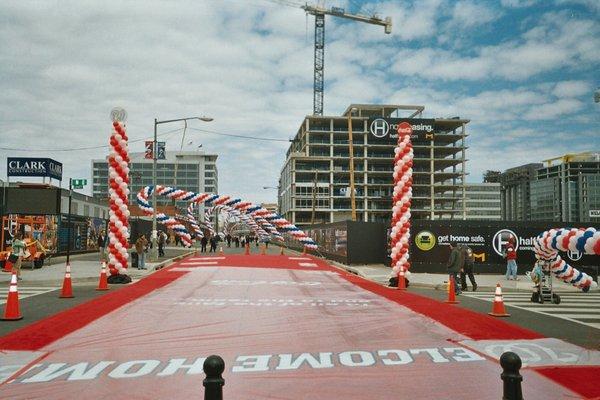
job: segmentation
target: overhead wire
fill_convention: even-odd
[[[209,134],[221,136],[230,137],[248,140],[268,141],[277,142],[289,142],[289,139],[272,138],[228,133],[210,130],[195,128],[188,126],[187,129]],[[39,149],[27,148],[17,148],[0,146],[0,150],[11,151],[43,152],[59,152],[92,150],[96,149],[107,148],[111,145],[101,145],[70,148]],[[173,136],[174,133],[185,130],[186,128],[179,128],[158,134],[157,136],[171,135],[165,139],[168,139]],[[130,143],[134,143],[148,140],[148,138],[140,138],[127,141]]]
[[[188,129],[205,133],[217,135],[221,136],[232,137],[251,140],[268,141],[287,142],[291,141],[288,139],[284,139],[264,137],[253,136],[236,134],[232,134],[215,131],[204,129],[189,127]]]
[[[110,147],[110,143],[105,145],[101,145],[91,146],[72,148],[47,149],[17,148],[6,147],[0,146],[0,150],[13,151],[44,152],[50,152],[48,151],[56,152],[77,151],[98,149],[102,148],[106,148]],[[172,134],[175,132],[184,130],[182,128],[179,128],[158,134],[156,136],[163,136],[168,134]],[[128,143],[133,143],[145,141],[149,138],[139,138],[137,139],[128,140]]]

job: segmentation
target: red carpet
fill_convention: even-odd
[[[273,361],[280,356],[279,367],[267,366],[270,375],[245,372],[228,381],[227,387],[231,394],[245,393],[253,398],[276,398],[264,395],[280,393],[280,399],[299,398],[293,393],[307,393],[306,388],[286,389],[303,380],[322,380],[329,390],[318,387],[323,398],[363,399],[369,387],[373,398],[385,398],[389,385],[399,397],[411,394],[417,398],[438,398],[445,386],[449,397],[466,398],[490,398],[500,387],[498,365],[487,360],[475,363],[434,363],[413,351],[442,349],[456,339],[536,339],[544,336],[495,318],[408,292],[390,289],[333,267],[322,260],[301,255],[292,260],[289,256],[229,255],[218,259],[219,268],[204,256],[189,257],[136,283],[45,319],[0,338],[0,350],[41,350],[51,352],[41,368],[74,368],[84,362],[91,368],[97,362],[115,363],[92,379],[92,373],[81,375],[89,378],[69,382],[64,388],[59,381],[44,384],[40,377],[34,384],[8,385],[3,391],[11,398],[53,398],[66,388],[82,394],[82,398],[91,398],[86,385],[103,388],[96,396],[118,398],[133,381],[110,379],[127,374],[145,376],[134,384],[149,398],[165,398],[154,376],[126,368],[128,362],[144,363],[146,369],[158,362],[169,377],[174,398],[190,398],[201,392],[189,386],[186,375],[168,373],[167,360],[218,353],[231,362],[245,354],[254,361],[252,354],[269,354]],[[597,380],[600,367],[563,367],[522,370],[527,383],[527,398],[546,399],[548,390],[558,395],[563,389],[546,378],[588,398],[600,396]],[[293,369],[288,354],[332,355],[340,358],[326,370]],[[478,377],[471,384],[471,394],[465,397],[463,384],[452,386],[458,375],[473,374]],[[390,351],[409,352],[415,360],[405,363],[388,357]],[[418,386],[395,385],[397,375],[421,370],[418,375],[402,375]],[[364,369],[338,370],[340,362],[353,366],[376,364]],[[414,392],[433,376],[429,384],[431,391]],[[378,295],[417,313],[412,313],[383,300],[376,300]],[[398,371],[381,363],[386,363],[407,365]],[[109,346],[122,331],[124,336],[118,342],[121,346]],[[52,390],[49,396],[38,390],[39,384]],[[370,361],[371,354],[381,354],[384,360]],[[310,275],[310,271],[328,271],[338,273]],[[255,367],[256,361],[248,362],[238,368]],[[358,307],[361,299],[370,304],[367,308]],[[283,364],[291,372],[277,372]],[[253,271],[229,267],[261,268]],[[141,300],[126,308],[121,307],[137,299]],[[361,288],[377,296],[356,290],[352,286]],[[279,301],[286,301],[285,308],[279,307]],[[32,397],[13,397],[14,393]]]
[[[536,368],[536,372],[578,393],[588,399],[600,399],[600,366],[596,367],[588,366],[577,367],[556,367]]]
[[[38,350],[71,333],[83,327],[118,308],[157,289],[166,285],[185,274],[173,272],[167,274],[163,269],[136,283],[123,288],[117,291],[108,293],[92,300],[39,321],[13,332],[0,338],[0,349],[7,350],[28,350],[33,351]]]

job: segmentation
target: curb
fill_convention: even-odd
[[[342,264],[333,260],[325,259],[329,264],[338,268],[346,271],[378,284],[382,286],[387,287],[386,283],[371,278],[367,275],[361,273],[360,269],[350,266]],[[447,282],[441,283],[424,283],[411,281],[410,286],[417,288],[422,288],[433,289],[437,291],[447,291]],[[503,292],[506,293],[531,293],[533,289],[513,288],[507,288],[503,287]],[[478,285],[478,289],[477,292],[493,291],[496,287],[495,285],[491,286]],[[562,291],[558,290],[557,293],[575,293],[575,291]],[[466,290],[470,293],[474,293],[470,290]]]
[[[173,262],[178,261],[194,253],[194,251],[189,251],[176,256],[162,261],[149,270],[149,273],[135,278],[142,279],[156,271],[161,269]],[[63,277],[58,280],[28,280],[20,282],[19,286],[22,285],[28,286],[57,287],[61,288],[63,281]],[[95,277],[83,277],[79,278],[75,277],[72,277],[72,284],[97,284],[99,277],[97,276]]]
[[[195,253],[195,251],[189,251],[182,254],[169,259],[165,260],[161,262],[152,269],[155,271],[160,270],[166,266],[166,264],[181,260],[182,259]]]

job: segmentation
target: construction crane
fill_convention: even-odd
[[[276,3],[303,9],[308,14],[315,15],[314,52],[314,76],[313,99],[313,115],[323,115],[324,75],[325,24],[325,15],[328,15],[376,25],[384,26],[384,32],[389,35],[392,31],[392,22],[391,17],[381,18],[376,15],[370,16],[348,13],[344,8],[336,7],[327,8],[320,6],[303,5],[289,0],[268,0]]]

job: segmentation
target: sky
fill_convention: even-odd
[[[105,158],[111,129],[110,110],[117,105],[128,111],[127,127],[131,152],[143,150],[143,140],[151,140],[155,117],[160,120],[199,116],[213,117],[213,122],[189,121],[183,149],[218,154],[219,192],[255,202],[276,202],[276,191],[263,186],[276,186],[289,144],[305,116],[312,113],[314,17],[294,5],[298,0],[58,1],[3,0],[0,5],[0,177],[6,179],[6,156],[50,157],[63,163],[63,178],[90,178],[92,159]],[[325,79],[324,115],[340,115],[350,103],[375,103],[425,105],[424,118],[442,118],[456,116],[468,119],[467,181],[479,182],[485,170],[500,170],[569,153],[600,150],[600,104],[594,102],[593,95],[600,85],[600,2],[596,0],[503,0],[499,1],[449,0],[386,1],[330,0],[310,3],[344,8],[349,12],[393,17],[393,34],[385,35],[382,27],[326,16]],[[159,126],[160,139],[167,141],[167,152],[180,150],[184,124],[174,123]],[[248,136],[274,140],[243,139],[222,134]]]

